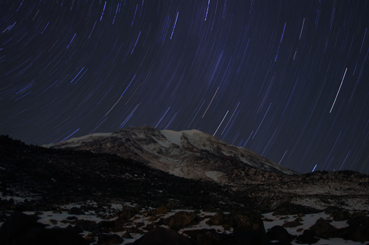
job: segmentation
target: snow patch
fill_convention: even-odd
[[[161,132],[167,139],[169,141],[179,146],[180,147],[182,147],[181,140],[181,138],[183,134],[183,132],[179,132],[170,130],[161,130]]]
[[[154,137],[152,137],[158,144],[166,148],[167,148],[171,146],[171,143],[167,142],[164,142],[159,140]]]
[[[206,176],[212,179],[216,182],[221,182],[221,180],[219,178],[223,176],[223,173],[218,171],[206,171],[204,172]]]
[[[304,231],[296,231],[300,228],[307,229],[316,223],[316,221],[320,218],[327,220],[331,220],[331,225],[337,228],[342,228],[348,226],[347,221],[332,221],[331,217],[327,214],[323,212],[319,213],[311,214],[307,214],[302,217],[302,222],[301,220],[302,225],[295,227],[290,227],[292,228],[287,227],[285,228],[289,234],[294,235],[301,235]],[[277,225],[282,225],[287,222],[295,220],[299,216],[295,215],[274,215],[271,213],[262,214],[263,218],[264,216],[264,221],[263,221],[266,231]],[[355,242],[350,240],[346,240],[339,238],[332,238],[328,239],[321,239],[316,243],[313,244],[320,245],[341,245],[345,244],[356,245],[363,244],[360,242]],[[299,245],[295,240],[290,243],[294,245]]]
[[[76,216],[80,220],[85,220],[94,221],[98,223],[102,221],[111,221],[116,220],[117,217],[104,219],[100,217],[93,210],[83,215],[71,215],[64,211],[57,213],[50,211],[44,211],[41,213],[36,214],[39,218],[38,222],[48,225],[48,229],[56,227],[65,228],[70,225],[70,222],[65,222],[69,216]],[[151,218],[153,217],[144,213],[153,208],[142,209],[140,213],[131,218],[129,223],[124,224],[124,228],[137,227],[137,224],[142,223],[144,224],[139,228],[144,234],[134,233],[129,233],[134,237],[130,239],[124,239],[123,244],[130,244],[144,235],[147,232],[141,228],[152,223]],[[216,214],[215,212],[207,212],[200,210],[199,216],[205,219],[198,223],[179,230],[178,233],[182,234],[186,231],[204,229],[215,229],[217,233],[224,234],[231,234],[233,229],[226,230],[223,226],[215,225],[208,225],[207,222],[210,218],[212,216]],[[301,235],[304,229],[307,229],[313,225],[320,218],[327,220],[333,220],[330,216],[324,212],[302,215],[302,224],[296,227],[286,228],[290,235]],[[264,226],[266,231],[276,225],[283,225],[285,222],[292,221],[299,217],[298,215],[274,215],[271,213],[262,214]],[[361,245],[361,242],[356,242],[339,238],[332,238],[330,239],[321,239],[315,244],[320,245],[342,245],[346,244],[355,245]],[[168,213],[159,215],[159,218],[165,219],[180,211],[192,212],[195,210],[181,209],[170,210]],[[347,227],[349,225],[344,221],[332,221],[331,223],[334,227],[339,228]],[[126,232],[124,231],[112,233],[110,234],[117,234],[121,236]],[[36,213],[33,211],[27,211],[23,213],[30,215]],[[81,236],[85,236],[90,232],[86,231],[82,231]],[[123,205],[111,205],[115,207],[123,209]],[[298,245],[294,239],[290,244]],[[169,227],[165,225],[160,226],[168,229]],[[72,204],[69,206],[78,206],[78,204]],[[112,210],[116,213],[120,210]],[[229,212],[224,212],[225,214],[229,214]],[[0,221],[0,226],[3,224]],[[95,242],[91,244],[97,244]]]
[[[182,134],[186,134],[186,136],[192,136],[195,134],[205,134],[200,131],[193,129],[191,130],[176,131],[170,130],[160,130],[160,131],[167,139],[169,141],[181,147],[182,147],[181,138],[184,135]]]

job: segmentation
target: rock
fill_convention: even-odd
[[[143,227],[145,223],[143,222],[136,222],[138,223],[134,223],[137,228]]]
[[[123,211],[118,214],[118,219],[123,220],[127,220],[131,219],[134,215],[138,214],[140,210],[138,208],[134,207],[125,206],[123,210]]]
[[[99,227],[105,231],[109,231],[110,230],[114,232],[119,232],[124,230],[123,225],[128,222],[135,214],[139,213],[139,209],[138,208],[130,207],[126,206],[128,207],[124,207],[123,211],[118,214],[118,218],[116,220],[110,221],[101,221],[98,223]]]
[[[283,227],[288,228],[296,227],[301,225],[303,224],[299,221],[303,220],[301,218],[297,218],[293,221],[287,222],[282,225]]]
[[[48,230],[46,228],[45,231],[43,235],[35,244],[42,245],[40,244],[45,244],[51,245],[49,244],[62,245],[66,244],[71,245],[87,245],[88,243],[76,232],[72,229],[59,229],[56,228]]]
[[[259,213],[255,211],[244,211],[242,212],[235,212],[230,215],[232,219],[232,224],[233,228],[243,227],[249,229],[253,231],[259,231],[265,234],[265,230],[263,222]]]
[[[26,215],[18,211],[14,211],[11,215],[6,221],[0,228],[0,244],[25,244],[28,240],[39,237],[42,233],[45,226],[37,222],[37,216],[31,215]]]
[[[230,229],[231,227],[235,230],[230,238],[234,244],[243,244],[244,241],[250,241],[249,245],[250,244],[267,244],[269,239],[266,235],[264,225],[261,216],[258,212],[254,211],[235,211],[230,214],[218,213],[208,220],[208,224],[213,225],[222,225],[226,229]]]
[[[78,220],[75,225],[75,226],[73,227],[82,229],[82,230],[91,232],[100,230],[98,226],[95,221],[87,220]]]
[[[74,230],[76,233],[80,234],[78,233],[83,233],[84,232],[83,229],[82,229],[79,227],[74,226],[74,227],[70,225],[69,225],[65,228],[70,229]]]
[[[6,215],[4,211],[1,211],[0,214],[0,222],[5,222],[6,218]]]
[[[125,238],[129,239],[133,238],[129,232],[125,232],[123,236],[122,234],[122,238]]]
[[[184,228],[190,225],[198,224],[200,220],[200,218],[197,214],[193,212],[180,211],[171,216],[166,219],[165,218],[164,224],[168,225],[171,228],[177,230]]]
[[[65,219],[72,221],[78,220],[79,219],[75,216],[69,216]]]
[[[270,245],[293,245],[291,244],[292,243],[279,241],[277,242],[270,243]]]
[[[232,236],[233,240],[232,245],[234,244],[241,245],[265,245],[270,244],[269,239],[265,232],[265,229],[261,230],[262,229],[257,229],[253,230],[244,226],[242,226],[234,229]]]
[[[76,207],[72,207],[72,208],[68,210],[68,214],[77,215],[81,215],[86,214],[81,209]]]
[[[315,231],[313,230],[304,230],[303,234],[298,236],[296,239],[296,243],[303,244],[312,244],[317,243],[320,239],[314,237],[315,233]]]
[[[96,241],[96,234],[92,233],[88,233],[84,238],[86,242],[87,243],[89,244],[97,242]]]
[[[159,215],[168,213],[171,210],[165,206],[161,206],[153,210],[149,210],[147,213],[148,216]]]
[[[270,240],[276,240],[281,241],[290,242],[297,236],[294,236],[288,233],[288,232],[284,227],[280,226],[274,226],[266,233]]]
[[[182,233],[185,234],[189,236],[194,244],[201,245],[206,245],[210,244],[215,245],[220,244],[218,245],[224,244],[228,244],[230,239],[230,235],[222,234],[217,233],[214,229],[198,229],[194,230],[187,230]]]
[[[223,223],[225,220],[225,216],[223,212],[219,212],[217,213],[209,219],[209,221],[205,222],[209,225],[219,225],[223,224]]]
[[[50,222],[55,225],[59,222],[58,221],[54,219],[50,219]]]
[[[140,238],[133,243],[135,245],[191,245],[191,241],[186,237],[172,230],[170,230],[160,227],[156,227],[156,228],[150,231]]]
[[[121,244],[124,240],[123,238],[116,234],[107,234],[101,233],[98,235],[98,239],[97,244],[111,245],[114,244]]]
[[[143,234],[145,232],[141,230],[136,227],[131,227],[129,228],[125,228],[125,231],[131,233]]]
[[[369,241],[369,217],[367,216],[363,213],[354,213],[350,219],[346,222],[349,224],[349,227],[344,228],[340,229],[340,233],[342,238],[351,240],[363,242],[364,241]]]
[[[146,226],[141,229],[148,231],[151,230],[155,228],[153,224],[147,224]]]
[[[326,239],[339,237],[339,230],[331,225],[329,222],[329,221],[323,219],[323,218],[319,218],[314,225],[310,227],[310,231],[311,230],[315,231],[315,236],[321,238]]]
[[[332,206],[333,207],[329,207],[323,211],[326,213],[331,215],[330,216],[334,219],[333,220],[337,221],[341,221],[348,220],[350,218],[350,214],[349,211],[336,207]]]

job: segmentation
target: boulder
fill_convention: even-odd
[[[266,233],[270,240],[275,240],[287,242],[291,242],[296,236],[294,236],[288,233],[288,232],[284,227],[280,226],[274,226]]]
[[[290,228],[295,227],[302,225],[302,224],[303,223],[299,222],[303,220],[300,218],[296,218],[295,220],[288,222],[284,223],[282,226],[286,228]]]
[[[223,212],[219,212],[217,213],[209,219],[206,223],[209,225],[222,225],[224,222],[226,218],[225,214]]]
[[[138,214],[140,210],[138,209],[140,208],[125,206],[127,207],[124,207],[123,211],[118,214],[118,219],[123,220],[127,220],[131,219],[134,215]]]
[[[214,229],[199,229],[195,230],[187,230],[182,233],[185,234],[190,237],[193,243],[199,245],[207,245],[209,244],[214,245],[218,245],[229,244],[230,236],[231,235],[221,234],[217,233]]]
[[[55,229],[46,230],[45,228],[43,236],[36,242],[33,243],[39,245],[43,244],[48,245],[52,244],[57,245],[86,245],[88,244],[86,240],[81,237],[77,232],[72,229],[68,229],[54,228]]]
[[[232,226],[234,229],[239,227],[243,227],[247,229],[249,229],[253,231],[260,231],[260,232],[265,234],[265,231],[264,224],[261,218],[261,214],[255,211],[243,211],[241,212],[235,212],[230,215],[232,222]]]
[[[363,242],[364,241],[369,241],[369,217],[367,216],[363,213],[354,213],[350,219],[346,222],[349,224],[349,227],[344,228],[340,229],[340,233],[342,238],[350,240]]]
[[[98,224],[100,228],[104,231],[108,231],[119,232],[124,230],[123,226],[124,226],[125,223],[129,222],[129,220],[137,214],[139,213],[139,209],[138,208],[130,207],[124,207],[123,211],[119,213],[117,219],[116,219],[112,221],[100,221]]]
[[[326,239],[340,237],[339,233],[339,229],[336,228],[332,226],[329,222],[330,221],[324,220],[323,218],[319,218],[314,225],[309,228],[314,231],[315,231],[315,236],[321,238]]]
[[[111,245],[114,244],[121,244],[124,240],[123,238],[116,234],[107,234],[101,233],[98,235],[98,239],[97,244]]]
[[[164,224],[169,226],[171,228],[177,230],[187,227],[190,225],[198,224],[200,220],[200,218],[197,214],[193,212],[180,211],[171,216],[166,219],[165,218]]]
[[[341,208],[332,206],[333,207],[329,207],[323,211],[326,213],[331,215],[330,216],[334,219],[333,220],[337,221],[341,221],[348,220],[350,218],[350,214],[348,210],[345,210]]]
[[[129,239],[133,238],[129,232],[125,232],[122,236],[122,238],[126,238]]]
[[[232,245],[268,245],[270,244],[270,240],[266,234],[265,229],[261,230],[262,229],[257,229],[253,230],[244,226],[240,226],[240,227],[235,228],[232,235],[233,240]]]
[[[235,211],[230,214],[226,215],[220,212],[214,215],[207,223],[210,225],[220,225],[227,229],[233,228],[234,230],[233,234],[230,236],[231,244],[242,244],[246,241],[249,242],[245,244],[269,244],[269,239],[266,234],[264,224],[261,218],[261,214],[255,211],[248,210],[246,211]]]
[[[75,207],[72,207],[72,208],[68,210],[68,214],[77,215],[81,215],[85,214],[83,210],[79,208]]]
[[[303,234],[298,236],[296,239],[296,243],[303,244],[312,244],[317,243],[320,239],[315,237],[315,231],[313,230],[304,230]]]
[[[150,231],[140,238],[133,243],[135,245],[191,245],[191,241],[186,237],[185,236],[180,234],[175,231],[166,229],[161,227],[156,227],[156,228]]]
[[[82,229],[84,231],[90,231],[88,232],[98,231],[99,229],[99,228],[95,221],[89,220],[78,220],[75,225],[75,226],[73,227]]]
[[[34,215],[26,215],[19,211],[14,211],[11,215],[6,221],[0,228],[0,244],[24,244],[28,241],[35,239],[41,236],[44,229],[45,225],[41,224],[37,222],[38,217]]]

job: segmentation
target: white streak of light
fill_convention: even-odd
[[[302,26],[299,37],[299,41],[301,38],[301,36],[303,31],[305,19],[304,17],[303,21]]]
[[[221,122],[216,130],[213,135],[214,136],[217,132],[223,122],[229,111],[228,109],[227,111]]]
[[[210,106],[217,93],[219,89],[219,87],[218,87],[212,99],[209,104],[202,117],[203,119]]]
[[[278,165],[280,165],[280,164],[284,158],[287,152],[287,150],[286,150],[280,161],[279,160]]]
[[[330,114],[331,112],[332,111],[334,106],[339,93],[345,77],[347,71],[347,67],[346,69],[340,85],[336,95],[335,99],[329,112]]]
[[[232,113],[231,117],[225,127],[221,134],[222,136],[227,127],[233,117],[234,114],[238,107],[240,103],[239,101],[237,105],[237,106],[233,113]]]

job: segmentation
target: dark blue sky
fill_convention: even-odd
[[[231,144],[248,148],[286,167],[301,172],[348,169],[369,174],[369,67],[368,63],[369,41],[369,1],[280,1],[212,0],[152,1],[56,0],[52,1],[28,0],[1,0],[0,8],[0,133],[33,144],[45,144],[97,132],[110,132],[129,127],[148,125],[163,129],[181,130],[194,128],[215,136]]]

